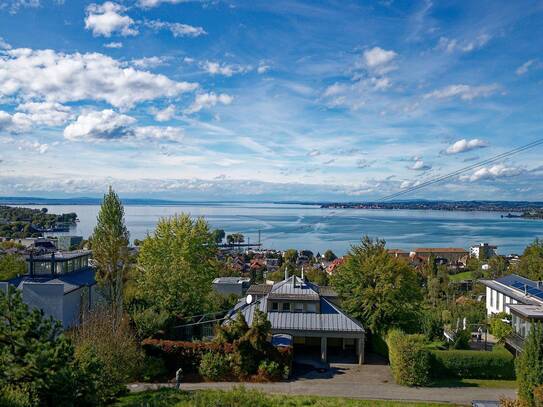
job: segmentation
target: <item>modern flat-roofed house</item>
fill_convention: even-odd
[[[365,330],[359,322],[345,314],[336,303],[337,295],[334,291],[327,287],[321,287],[297,276],[291,276],[280,282],[270,285],[260,285],[252,286],[248,291],[252,296],[242,300],[228,313],[228,318],[234,318],[238,310],[243,314],[248,324],[251,324],[255,310],[258,309],[265,313],[272,326],[272,334],[274,338],[281,338],[282,343],[287,338],[294,347],[295,354],[299,351],[318,352],[322,361],[327,362],[329,352],[335,353],[348,354],[357,360],[360,365],[364,360]]]
[[[218,277],[213,280],[213,287],[216,292],[222,295],[228,296],[233,294],[239,297],[243,296],[249,287],[250,285],[250,278],[244,277]]]
[[[486,260],[498,255],[497,254],[497,245],[491,245],[487,243],[481,243],[470,247],[470,256],[476,258],[480,260]]]
[[[79,325],[82,313],[86,310],[90,310],[99,300],[100,296],[96,289],[95,270],[87,263],[92,252],[86,251],[63,253],[59,252],[46,255],[27,257],[29,273],[0,283],[0,291],[7,292],[9,285],[13,286],[22,291],[22,300],[31,308],[38,308],[43,310],[44,314],[60,321],[65,329]]]
[[[511,321],[514,332],[507,340],[507,344],[517,351],[521,351],[524,341],[530,330],[531,324],[535,321],[543,321],[543,282],[539,281],[535,281],[513,274],[493,280],[480,280],[480,282],[486,286],[486,309],[488,315],[504,312],[511,315]]]

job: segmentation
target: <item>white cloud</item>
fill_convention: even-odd
[[[154,68],[166,64],[166,58],[154,56],[150,57],[144,57],[139,59],[135,59],[131,61],[132,64],[138,68],[145,69]]]
[[[12,133],[19,133],[29,131],[34,125],[58,126],[63,124],[71,118],[70,108],[57,103],[45,102],[43,103],[31,102],[20,104],[16,109],[18,111],[12,114],[4,111],[0,111],[0,131],[4,131]]]
[[[486,141],[479,139],[472,139],[470,140],[462,139],[457,141],[448,147],[445,151],[448,154],[455,154],[467,152],[472,150],[477,149],[488,147],[488,143]]]
[[[473,86],[462,84],[454,84],[426,94],[424,98],[446,99],[454,97],[458,97],[463,100],[472,100],[479,97],[487,97],[499,91],[502,88],[497,84],[483,85],[477,86]]]
[[[49,145],[47,144],[43,144],[37,141],[31,142],[32,141],[22,140],[18,142],[18,149],[21,150],[26,150],[24,151],[32,150],[37,152],[40,154],[45,154],[49,149]]]
[[[229,77],[235,74],[249,72],[253,68],[249,65],[241,65],[221,64],[217,62],[206,61],[202,64],[202,68],[207,72],[212,75],[223,75]]]
[[[117,139],[133,135],[133,129],[130,127],[137,121],[132,117],[117,113],[110,109],[105,110],[90,112],[79,116],[76,121],[72,123],[65,128],[63,133],[65,138],[73,141],[80,140],[98,140]]]
[[[503,164],[498,164],[493,166],[480,168],[471,175],[465,175],[460,177],[461,180],[468,180],[472,182],[482,180],[490,180],[505,177],[510,177],[517,176],[526,171],[522,168],[516,167],[508,167]]]
[[[414,157],[413,160],[414,161],[412,165],[408,167],[408,169],[416,171],[426,171],[431,169],[432,167],[431,165],[427,164],[419,157]]]
[[[174,105],[170,105],[165,108],[161,110],[155,108],[151,109],[151,113],[153,114],[156,121],[161,122],[168,121],[172,119],[175,115],[176,110]]]
[[[118,113],[110,109],[100,111],[95,111],[80,115],[76,121],[67,126],[64,130],[64,137],[69,140],[74,141],[127,140],[146,141],[181,141],[184,135],[182,128],[170,127],[146,126],[138,127],[134,125],[136,121],[133,117]]]
[[[105,48],[109,48],[118,49],[123,47],[123,43],[121,42],[111,42],[103,45]]]
[[[64,54],[49,50],[13,49],[0,54],[0,96],[19,96],[24,99],[38,99],[50,102],[71,102],[88,100],[103,101],[120,108],[129,108],[140,102],[166,97],[174,97],[197,88],[199,84],[174,81],[163,75],[154,74],[129,67],[123,67],[119,61],[100,53],[74,54]]]
[[[151,8],[159,6],[159,5],[164,3],[171,4],[178,4],[193,1],[195,0],[139,0],[137,4],[138,4],[139,7],[144,8]]]
[[[385,50],[379,47],[375,47],[371,49],[364,51],[363,55],[363,59],[364,63],[367,68],[380,74],[384,74],[396,68],[390,63],[397,57],[397,53],[391,50]]]
[[[4,38],[0,37],[0,49],[11,49],[11,45],[6,41],[5,42]]]
[[[40,0],[12,0],[4,3],[0,3],[0,10],[4,7],[9,7],[9,12],[12,14],[16,14],[19,10],[21,8],[37,8],[41,6],[41,4]]]
[[[150,28],[156,31],[163,30],[169,30],[174,37],[197,37],[208,33],[201,27],[192,26],[187,24],[166,22],[159,20],[151,20],[149,21],[145,21],[145,25]]]
[[[530,68],[531,67],[538,61],[534,59],[531,59],[516,69],[516,75],[520,76],[526,74]]]
[[[270,66],[263,63],[260,63],[258,67],[257,68],[257,73],[261,74],[265,73],[271,68]]]
[[[85,28],[92,31],[94,36],[99,36],[110,37],[113,33],[118,33],[123,36],[130,36],[137,35],[138,31],[133,27],[134,23],[134,20],[128,16],[121,14],[126,11],[126,7],[113,2],[108,1],[100,5],[95,3],[90,4],[86,9]]]
[[[445,37],[440,37],[440,38],[436,47],[438,49],[450,53],[455,52],[453,51],[470,52],[481,48],[492,38],[486,34],[481,34],[472,40],[464,41],[460,41],[456,39],[452,39]]]
[[[311,157],[316,157],[320,155],[322,153],[319,150],[315,149],[311,150],[307,155]]]
[[[208,108],[214,106],[218,103],[229,105],[233,101],[233,97],[227,94],[216,94],[212,92],[210,93],[204,93],[196,95],[195,99],[193,103],[186,111],[188,113],[193,113],[198,112],[204,108]]]

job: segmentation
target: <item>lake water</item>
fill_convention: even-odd
[[[500,218],[500,212],[450,212],[440,211],[392,210],[322,209],[318,206],[289,204],[253,203],[213,203],[208,204],[187,204],[167,206],[151,205],[125,205],[126,222],[132,239],[141,239],[153,231],[158,219],[184,212],[196,216],[204,216],[213,228],[225,229],[226,233],[241,232],[253,243],[257,242],[259,229],[262,242],[266,248],[283,249],[294,248],[311,250],[316,253],[331,249],[338,254],[343,254],[364,235],[386,239],[388,247],[408,250],[417,247],[468,247],[481,241],[497,245],[500,254],[521,253],[526,245],[543,235],[543,221],[533,220]],[[99,205],[45,205],[51,213],[77,212],[80,221],[71,233],[88,237],[94,228]],[[26,206],[39,209],[44,206]]]

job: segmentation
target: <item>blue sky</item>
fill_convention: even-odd
[[[185,199],[368,200],[392,193],[543,137],[543,1],[506,1],[446,2],[385,0],[372,2],[328,1],[224,1],[140,0],[96,3],[71,0],[0,0],[0,194],[30,196],[89,196],[101,194],[110,183],[124,196]],[[541,148],[495,163],[408,196],[412,198],[543,200]]]

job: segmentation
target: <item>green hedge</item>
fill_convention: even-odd
[[[431,350],[431,371],[432,377],[439,378],[447,378],[454,377],[476,379],[515,379],[514,358],[512,354],[504,348],[500,346],[496,346],[493,351],[455,350]]]
[[[420,386],[427,385],[430,381],[430,354],[429,350],[425,348],[426,342],[424,335],[409,335],[397,330],[392,330],[387,337],[387,341],[390,364],[393,376],[397,384],[412,386]]]

